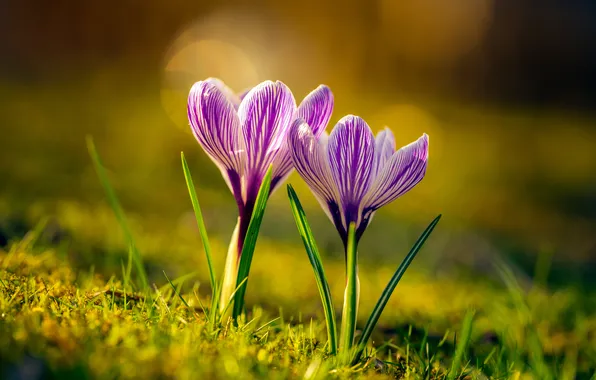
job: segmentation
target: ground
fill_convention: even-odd
[[[165,276],[177,259],[163,254],[148,254],[145,261],[154,289],[146,294],[136,291],[134,269],[131,275],[122,251],[94,247],[95,265],[89,265],[77,248],[77,236],[72,237],[68,250],[47,232],[45,223],[31,230],[22,240],[12,240],[0,254],[0,354],[3,377],[10,378],[259,378],[447,378],[458,348],[464,355],[452,374],[457,378],[482,378],[594,379],[596,364],[596,304],[593,297],[570,288],[547,292],[535,281],[530,288],[519,285],[506,267],[501,270],[501,284],[471,279],[434,278],[415,272],[407,274],[390,301],[362,363],[352,368],[338,368],[325,351],[325,326],[312,272],[304,253],[297,249],[262,240],[258,245],[247,296],[249,307],[246,319],[237,326],[227,322],[212,331],[206,321],[203,307],[208,304],[208,288],[200,283],[207,275],[201,260],[188,260],[196,272]],[[391,272],[390,268],[365,266],[361,270],[362,291],[359,324],[360,328]],[[341,292],[343,262],[329,259],[326,267],[338,306]],[[172,249],[179,252],[180,260],[202,252],[184,239],[182,231]],[[475,311],[469,345],[458,341],[464,318],[469,309]],[[119,260],[120,271],[111,265]]]

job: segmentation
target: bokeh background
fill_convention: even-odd
[[[492,257],[507,259],[521,277],[533,278],[536,265],[550,265],[549,285],[588,288],[596,283],[596,132],[594,109],[596,105],[596,3],[588,0],[479,0],[207,1],[157,0],[146,2],[129,0],[73,1],[2,0],[0,8],[0,243],[20,237],[43,216],[49,215],[56,235],[68,236],[66,250],[88,251],[86,264],[100,265],[104,246],[123,244],[86,151],[85,136],[92,135],[120,198],[146,249],[175,267],[177,252],[172,242],[185,232],[196,245],[197,263],[179,260],[178,271],[203,270],[200,247],[180,165],[180,151],[184,151],[191,165],[210,232],[224,247],[235,222],[235,205],[221,177],[190,134],[185,108],[188,91],[194,82],[210,76],[218,77],[239,91],[267,79],[280,79],[290,86],[298,101],[321,82],[330,86],[336,97],[332,124],[348,112],[364,117],[375,131],[389,125],[402,146],[425,132],[430,135],[430,160],[427,177],[410,193],[377,213],[359,248],[364,263],[394,267],[427,223],[440,212],[445,217],[414,266],[432,276],[465,276],[493,278]],[[260,242],[274,251],[302,253],[284,190],[273,195],[265,219]],[[342,260],[340,240],[300,178],[295,174],[288,180],[297,187],[324,253],[330,259]]]

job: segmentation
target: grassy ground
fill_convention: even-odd
[[[126,255],[118,242],[109,243],[112,234],[94,227],[102,224],[79,210],[80,223],[89,222],[89,234],[69,234],[67,225],[59,240],[47,225],[43,233],[33,230],[23,240],[13,241],[0,255],[0,356],[3,377],[14,378],[101,378],[315,378],[338,377],[389,378],[447,378],[458,350],[464,355],[452,372],[455,378],[479,378],[594,379],[596,364],[596,300],[592,294],[580,294],[572,289],[549,292],[541,288],[537,280],[530,289],[521,287],[506,269],[503,273],[501,285],[484,281],[428,277],[419,273],[408,273],[397,289],[381,320],[365,360],[356,368],[335,368],[333,359],[325,355],[325,329],[313,276],[303,251],[263,240],[258,245],[248,293],[249,312],[246,320],[237,327],[223,324],[215,334],[207,328],[202,305],[207,305],[206,271],[193,231],[182,231],[171,238],[167,254],[153,231],[135,231],[145,255],[145,264],[154,287],[148,296],[134,291],[134,271],[131,280],[126,272]],[[362,268],[362,296],[360,327],[391,273],[391,268],[369,266]],[[326,267],[337,304],[341,295],[343,262],[329,259]],[[460,338],[466,311],[476,310],[469,345]],[[180,291],[179,296],[165,277],[164,270]],[[81,251],[84,246],[91,247],[92,254]],[[93,235],[103,234],[103,240],[94,240]],[[198,270],[184,273],[181,268]],[[216,251],[224,248],[215,242]]]

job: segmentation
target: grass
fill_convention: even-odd
[[[140,249],[151,286],[151,298],[134,291],[131,281],[125,286],[123,272],[114,264],[98,264],[88,267],[75,254],[79,243],[94,244],[90,236],[73,233],[70,237],[70,250],[49,241],[41,224],[21,240],[13,240],[0,255],[0,357],[3,375],[28,370],[42,371],[48,378],[238,378],[402,378],[422,379],[503,378],[544,378],[544,373],[557,379],[591,379],[596,362],[596,319],[593,297],[569,289],[551,293],[539,288],[524,291],[505,269],[503,286],[449,279],[424,278],[415,273],[404,276],[359,364],[353,368],[338,367],[325,353],[326,329],[311,269],[303,252],[265,242],[258,244],[247,297],[248,313],[239,323],[219,326],[218,334],[211,333],[206,316],[210,293],[199,281],[209,282],[206,262],[196,265],[200,275],[180,273],[168,266],[169,255],[163,255],[163,247],[155,247],[162,255]],[[392,275],[389,269],[365,266],[361,269],[362,309],[371,310],[384,282]],[[325,264],[332,288],[341,289],[343,265],[341,261],[330,261]],[[184,259],[189,252],[197,256],[195,242],[191,244],[180,236],[170,236],[170,243]],[[105,257],[119,257],[122,264],[127,257],[126,248],[101,251]],[[136,230],[135,235],[141,249],[154,232]],[[293,268],[298,277],[291,279],[273,269],[281,265]],[[222,248],[213,241],[214,253]],[[476,309],[472,323],[470,308]],[[131,227],[136,225],[134,217],[130,217]]]

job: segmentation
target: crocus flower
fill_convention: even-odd
[[[313,90],[297,107],[293,94],[283,82],[266,81],[242,94],[236,94],[219,79],[209,78],[193,84],[188,99],[188,116],[193,133],[200,145],[220,170],[237,203],[239,211],[238,223],[234,232],[228,253],[220,306],[223,309],[235,287],[237,268],[246,233],[252,214],[258,192],[269,166],[273,165],[270,193],[280,186],[293,169],[292,162],[287,143],[287,133],[294,120],[300,118],[308,123],[314,136],[319,136],[324,130],[330,118],[333,107],[333,96],[329,88],[323,85]]]
[[[328,137],[326,135],[316,136],[307,121],[298,119],[292,124],[288,139],[292,158],[295,168],[307,183],[338,231],[344,244],[346,260],[346,286],[342,316],[341,337],[340,347],[347,356],[353,344],[356,326],[359,298],[358,262],[357,245],[359,240],[372,218],[376,210],[406,193],[422,180],[426,171],[428,154],[428,137],[425,133],[416,141],[396,151],[395,142],[392,132],[386,128],[375,137],[364,120],[356,116],[348,115],[341,119]]]
[[[368,125],[361,117],[349,115],[341,119],[328,137],[324,133],[319,137],[313,133],[313,129],[306,120],[297,119],[290,130],[289,137],[290,149],[295,168],[308,185],[337,229],[344,243],[347,244],[347,234],[350,223],[355,223],[356,241],[358,241],[374,215],[375,211],[406,193],[422,180],[426,172],[428,153],[428,137],[425,133],[417,140],[397,150],[394,137],[390,129],[386,128],[377,134],[376,139]]]

